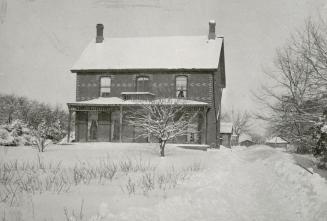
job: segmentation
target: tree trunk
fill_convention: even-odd
[[[163,157],[165,156],[164,150],[166,141],[161,141],[160,144],[160,156]]]
[[[13,114],[9,113],[8,118],[7,122],[8,120],[8,124],[11,124],[12,120],[12,115]]]

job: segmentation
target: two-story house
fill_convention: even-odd
[[[75,138],[76,142],[98,141],[119,142],[146,142],[146,140],[136,139],[137,131],[126,123],[126,109],[139,106],[142,100],[162,98],[175,99],[177,103],[199,111],[198,119],[190,127],[190,132],[196,129],[197,133],[191,132],[186,136],[174,142],[205,144],[219,147],[219,134],[222,91],[225,85],[224,39],[215,35],[215,21],[209,21],[209,34],[201,36],[174,36],[152,37],[114,38],[104,38],[103,33],[104,26],[100,23],[96,27],[96,38],[86,48],[71,70],[72,73],[76,73],[76,102],[68,103],[70,118],[75,111]]]

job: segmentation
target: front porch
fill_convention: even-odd
[[[157,141],[150,136],[146,138],[140,137],[137,129],[129,125],[126,118],[128,113],[132,108],[136,108],[143,104],[147,101],[135,100],[125,100],[114,97],[109,98],[99,98],[91,100],[72,103],[68,103],[69,113],[69,125],[72,117],[72,114],[75,113],[75,142],[140,142],[144,143]],[[172,141],[173,143],[194,144],[206,144],[207,130],[207,115],[208,107],[206,103],[202,102],[183,100],[178,101],[178,105],[186,105],[188,111],[195,111],[198,113],[194,123],[190,124],[190,133],[184,136],[179,137]],[[70,133],[71,129],[70,125],[68,129],[68,138],[67,142],[70,142]]]

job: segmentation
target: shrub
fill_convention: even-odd
[[[51,140],[55,142],[57,142],[64,137],[64,131],[59,120],[55,121],[54,123],[43,120],[35,129],[31,129],[31,132],[34,138],[34,140],[33,144],[37,147],[39,152],[44,152],[45,148],[49,143],[47,143],[47,140]]]
[[[19,139],[16,138],[11,135],[11,133],[9,133],[6,129],[0,128],[0,145],[3,146],[17,146],[19,143]]]
[[[326,165],[327,163],[327,123],[323,122],[320,122],[316,124],[316,125],[314,137],[316,138],[317,142],[314,148],[313,149],[313,154],[318,160],[318,167],[322,168],[327,169]]]
[[[7,146],[16,146],[20,144],[29,145],[31,144],[31,139],[30,134],[29,136],[30,131],[27,126],[23,121],[19,120],[15,120],[9,124],[5,124],[0,126],[0,145]]]

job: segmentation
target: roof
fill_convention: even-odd
[[[221,122],[220,125],[220,133],[227,134],[232,134],[233,128],[233,124],[230,122]]]
[[[219,37],[214,40],[208,40],[208,36],[167,36],[165,37],[145,37],[123,38],[105,38],[102,43],[96,43],[93,39],[82,53],[80,57],[70,70],[73,72],[88,70],[128,70],[139,69],[143,70],[150,69],[217,69],[219,61],[221,49],[223,44],[223,38]]]
[[[121,92],[122,95],[155,95],[153,93],[147,92]]]
[[[100,97],[95,99],[84,101],[80,101],[76,102],[68,103],[68,105],[77,106],[107,106],[124,105],[128,106],[129,105],[135,105],[150,104],[150,102],[145,100],[124,100],[120,98],[116,97]],[[156,99],[152,101],[155,102],[159,102],[165,104],[176,104],[180,105],[199,106],[208,106],[208,103],[190,100],[180,99],[174,99],[167,98],[163,99]]]
[[[242,134],[241,136],[240,134],[239,141],[240,142],[249,141],[253,142],[252,137],[250,135],[246,134]]]
[[[247,142],[254,143],[255,143],[255,142],[249,139],[244,139],[246,140],[239,141],[239,143]]]
[[[274,137],[266,141],[266,143],[277,144],[287,144],[288,142],[283,139],[279,137]]]

